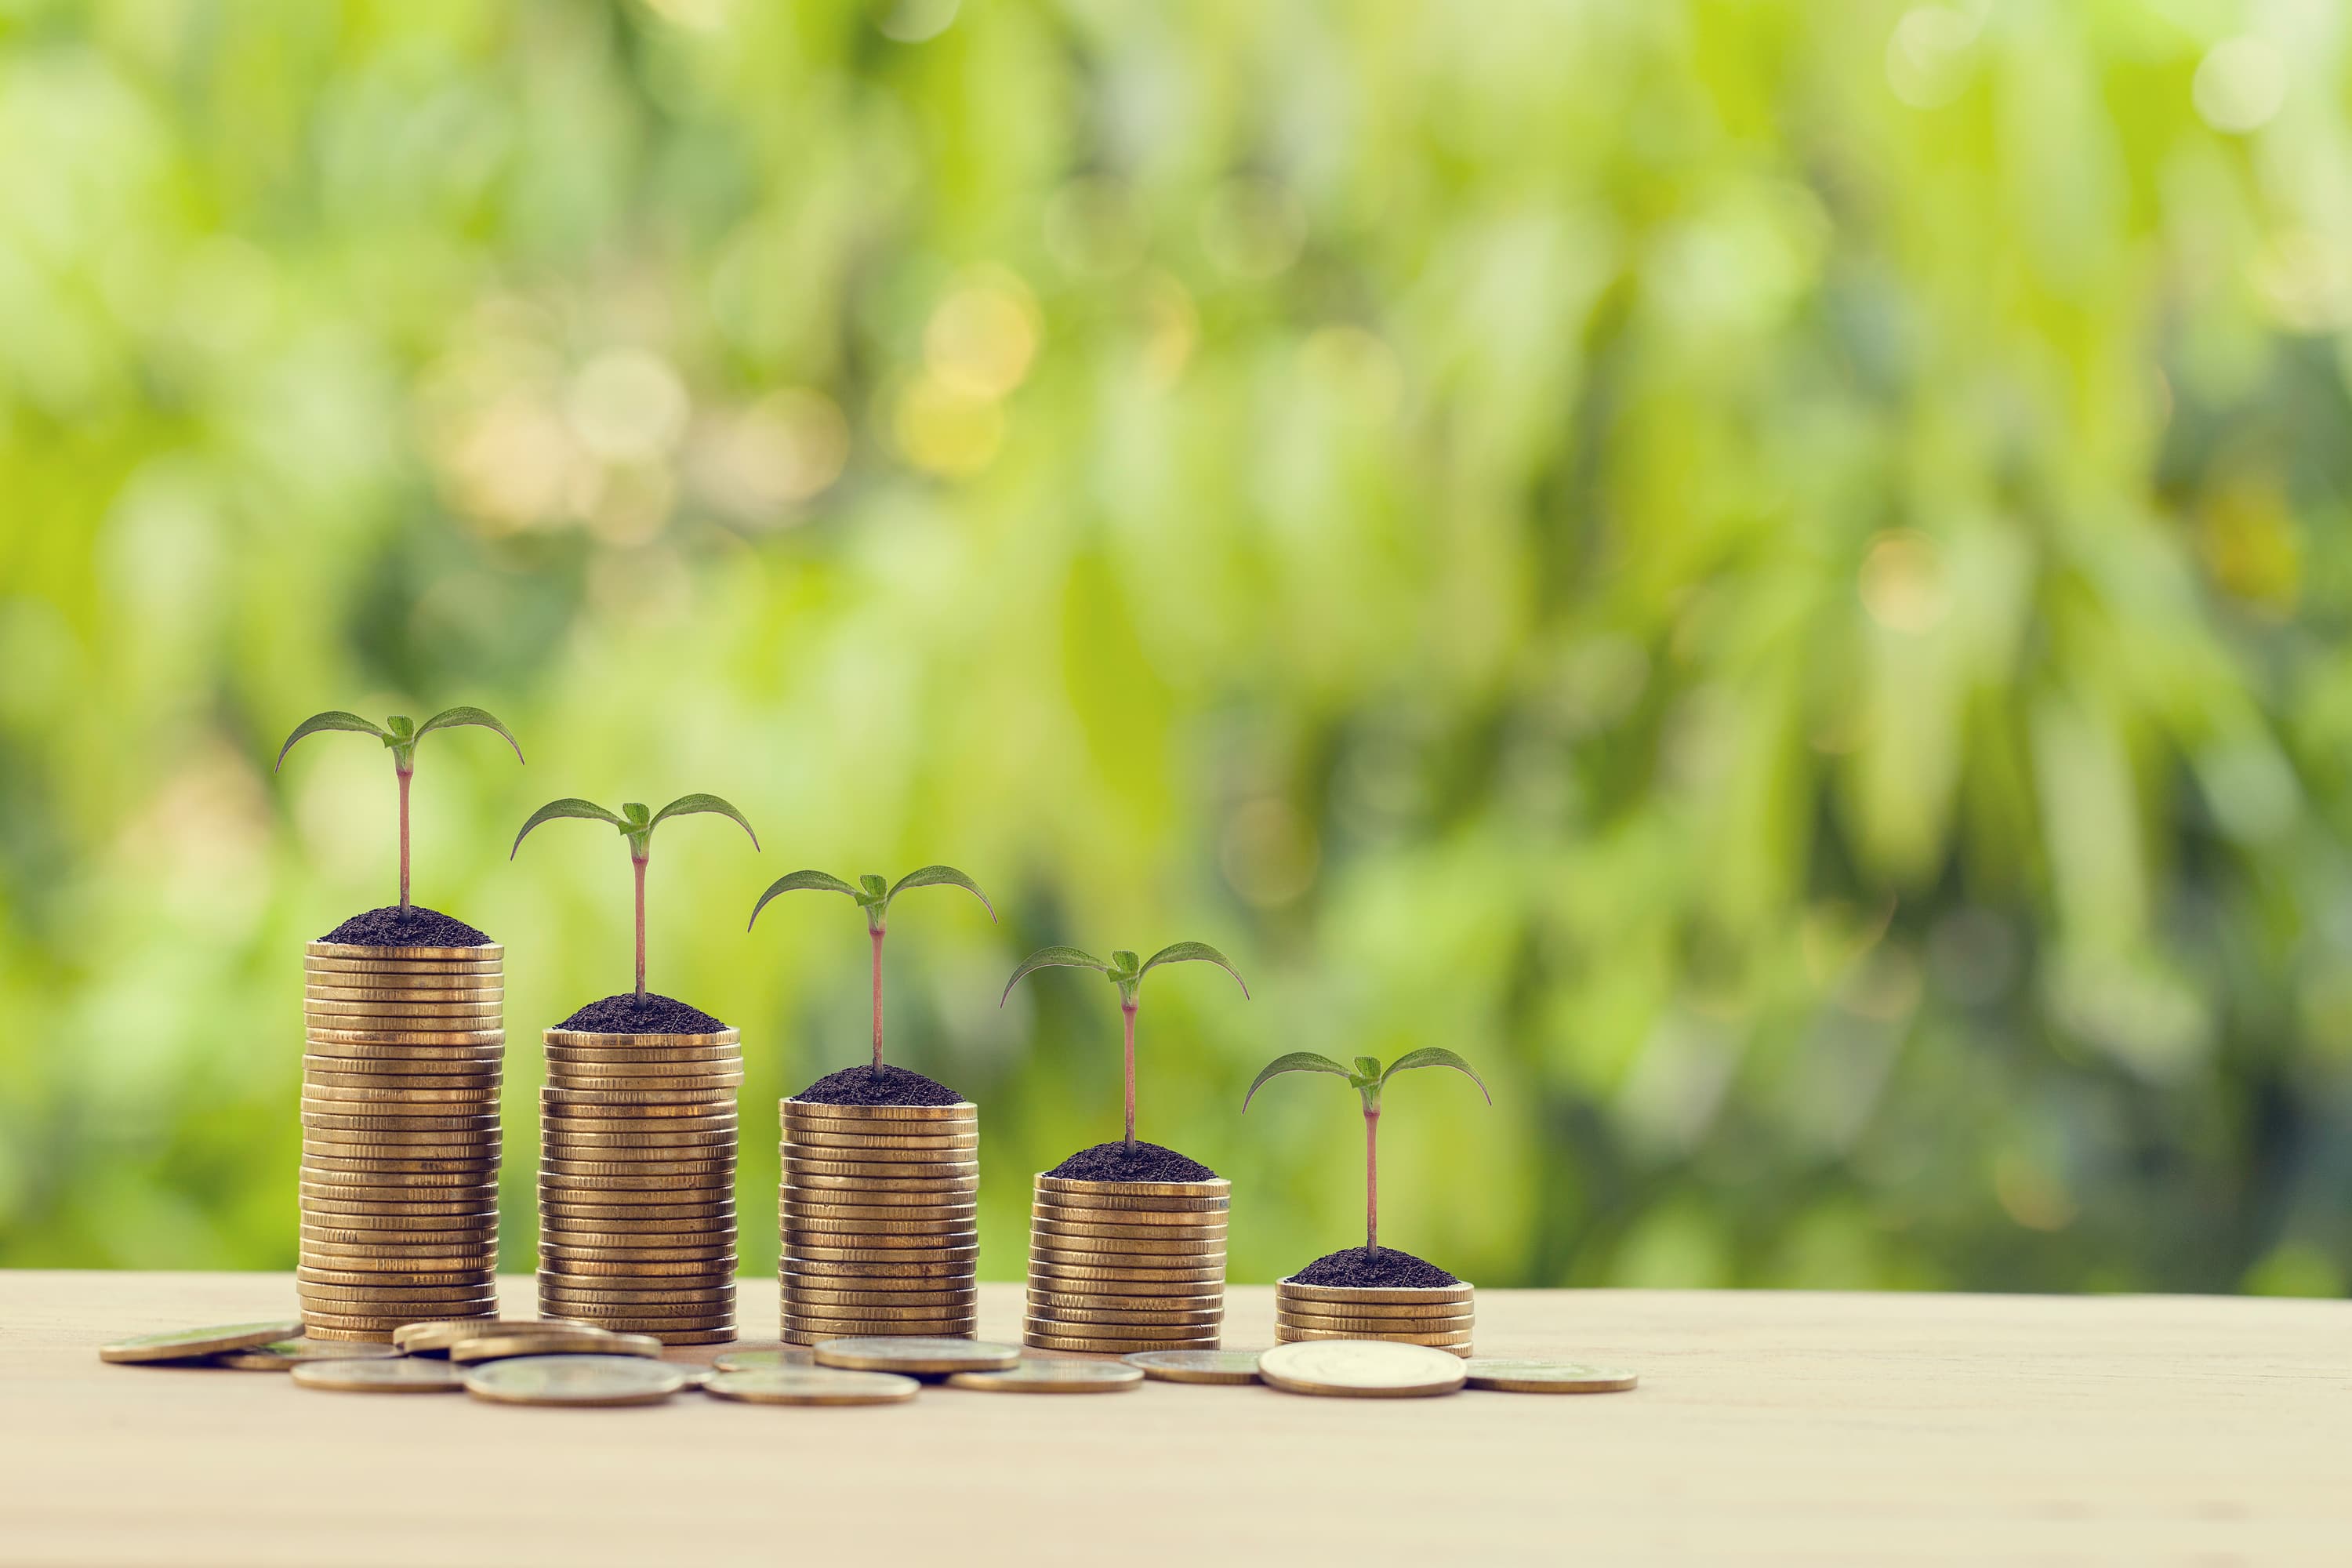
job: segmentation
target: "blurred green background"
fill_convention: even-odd
[[[505,849],[541,800],[728,795],[767,847],[709,818],[666,826],[653,864],[651,981],[744,1032],[743,1267],[773,1266],[773,1100],[865,1051],[863,927],[846,900],[788,899],[743,931],[755,892],[783,870],[963,866],[996,897],[1002,925],[951,891],[910,896],[892,921],[892,1054],[983,1103],[985,1273],[1019,1273],[1029,1173],[1118,1130],[1118,1011],[1099,977],[1057,971],[996,997],[1031,946],[1221,945],[1255,994],[1198,965],[1155,973],[1143,995],[1140,1130],[1234,1178],[1234,1278],[1263,1281],[1360,1236],[1360,1131],[1343,1085],[1287,1078],[1237,1114],[1251,1074],[1277,1051],[1463,1050],[1496,1089],[1415,1073],[1388,1096],[1382,1236],[1482,1282],[2342,1292],[2352,1279],[2352,721],[2347,16],[2337,6],[2236,4],[1407,3],[656,0],[654,4],[3,3],[0,45],[0,1261],[20,1266],[291,1266],[301,942],[394,895],[392,773],[373,740],[329,735],[268,763],[300,717],[486,704],[516,729],[530,765],[478,730],[428,738],[416,775],[417,894],[509,946],[508,1268],[530,1266],[538,1029],[628,982],[628,868],[617,836],[580,824]]]

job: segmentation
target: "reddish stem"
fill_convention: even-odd
[[[1125,1142],[1131,1148],[1135,1142],[1136,1103],[1136,1066],[1134,1035],[1138,1005],[1132,1000],[1123,1000],[1121,1005],[1124,1026],[1125,1121]]]
[[[399,902],[402,914],[406,915],[411,904],[411,843],[409,805],[412,769],[396,766],[399,808]]]
[[[646,994],[646,878],[648,860],[645,856],[632,855],[635,887],[635,994],[641,1000]]]
[[[885,929],[877,925],[870,930],[872,959],[872,1068],[878,1074],[883,1065],[884,1037],[882,972],[882,956]]]
[[[1377,1249],[1378,1197],[1377,1193],[1377,1134],[1380,1113],[1377,1109],[1367,1109],[1365,1113],[1367,1164],[1367,1252]]]

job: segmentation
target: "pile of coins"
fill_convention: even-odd
[[[1066,1352],[1111,1353],[1169,1349],[1214,1349],[1221,1339],[1230,1182],[1128,1183],[1073,1180],[1041,1174],[1035,1178],[1024,1342],[1034,1348]]]
[[[500,1145],[499,1101],[504,1043],[502,947],[378,947],[312,942],[307,946],[298,1288],[305,1335],[313,1340],[384,1342],[399,1325],[422,1318],[465,1318],[494,1315]]]
[[[1283,1343],[1318,1340],[1374,1340],[1438,1348],[1467,1359],[1472,1353],[1474,1289],[1467,1281],[1446,1287],[1382,1289],[1304,1285],[1286,1278],[1276,1284],[1276,1339]]]
[[[734,1184],[738,1134],[736,1090],[743,1077],[739,1032],[730,1029],[705,1035],[603,1034],[546,1029],[548,1079],[541,1092],[542,1139],[539,1305],[542,1316],[655,1336],[669,1345],[719,1342],[734,1338],[736,1267]]]
[[[820,1104],[787,1099],[781,1103],[780,1253],[781,1337],[787,1344],[809,1345],[845,1336],[969,1337],[974,1332],[976,1304],[977,1106],[968,1102],[944,1106],[864,1106]]]

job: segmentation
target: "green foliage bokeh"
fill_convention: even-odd
[[[651,983],[742,1027],[744,1268],[772,1265],[773,1099],[865,1053],[865,939],[849,907],[788,900],[743,931],[756,890],[784,870],[964,867],[997,903],[909,900],[891,923],[891,1055],[982,1102],[985,1274],[1019,1273],[1029,1173],[1118,1128],[1118,1014],[1098,981],[1051,973],[996,1003],[1024,952],[1213,942],[1251,981],[1175,969],[1144,998],[1140,1129],[1234,1177],[1233,1276],[1264,1281],[1358,1234],[1360,1125],[1344,1095],[1240,1097],[1269,1056],[1461,1049],[1495,1089],[1493,1110],[1444,1074],[1397,1085],[1383,1136],[1383,1236],[1483,1283],[2344,1290],[2352,1263],[2352,863],[2347,862],[2352,226],[2343,205],[2348,32],[2329,6],[1813,3],[1229,3],[42,4],[0,3],[0,1263],[289,1267],[302,941],[394,895],[392,770],[373,742],[325,736],[268,765],[303,715],[488,707],[524,744],[457,730],[419,750],[415,894],[509,947],[508,1267],[530,1265],[538,1029],[629,982],[627,862],[612,844],[505,847],[539,800],[724,795],[760,831],[667,837],[651,869]]]

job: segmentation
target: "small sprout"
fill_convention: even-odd
[[[889,905],[900,892],[912,888],[946,884],[965,889],[980,900],[994,921],[993,907],[974,879],[950,866],[934,865],[914,870],[886,889],[884,878],[871,873],[862,875],[856,887],[814,868],[797,870],[772,882],[756,902],[746,930],[756,924],[758,914],[776,896],[793,890],[822,890],[849,895],[865,913],[870,938],[872,960],[872,1067],[877,1072],[882,1068],[884,1052],[882,954]]]
[[[1307,1071],[1343,1076],[1360,1094],[1366,1125],[1367,1196],[1367,1250],[1377,1249],[1377,1135],[1382,1089],[1388,1079],[1402,1071],[1428,1067],[1446,1067],[1460,1071],[1477,1083],[1491,1106],[1491,1094],[1468,1062],[1457,1053],[1440,1047],[1425,1047],[1407,1053],[1383,1069],[1378,1059],[1369,1056],[1355,1057],[1352,1069],[1318,1053],[1304,1051],[1287,1053],[1271,1061],[1258,1074],[1244,1097],[1244,1112],[1256,1091],[1273,1078],[1287,1072]]]
[[[548,803],[532,814],[519,832],[509,857],[511,861],[524,837],[540,824],[561,817],[590,818],[612,824],[628,841],[635,879],[635,994],[641,999],[646,994],[646,875],[653,831],[662,821],[673,816],[698,813],[720,814],[742,826],[758,851],[757,835],[741,813],[720,797],[704,793],[684,795],[653,814],[642,803],[627,802],[617,815],[582,798],[567,797]]]
[[[437,729],[467,726],[489,728],[509,741],[520,763],[523,759],[519,743],[502,723],[486,710],[477,707],[462,706],[445,710],[417,726],[406,716],[392,716],[382,728],[349,711],[331,710],[313,715],[298,725],[281,747],[273,771],[279,769],[292,746],[306,736],[326,731],[350,731],[374,734],[393,754],[398,785],[399,857],[399,908],[404,916],[411,905],[411,875],[409,796],[416,745],[423,736]]]
[[[1135,1023],[1139,1004],[1138,993],[1142,976],[1162,963],[1194,961],[1213,963],[1232,973],[1247,999],[1247,985],[1234,964],[1214,948],[1198,942],[1182,942],[1165,947],[1147,961],[1139,961],[1134,951],[1115,950],[1108,963],[1072,946],[1047,946],[1031,953],[1013,972],[1000,999],[1001,1007],[1018,981],[1039,969],[1054,966],[1087,967],[1100,971],[1118,987],[1124,1026],[1125,1141],[1130,1147],[1135,1142],[1136,1101]]]

